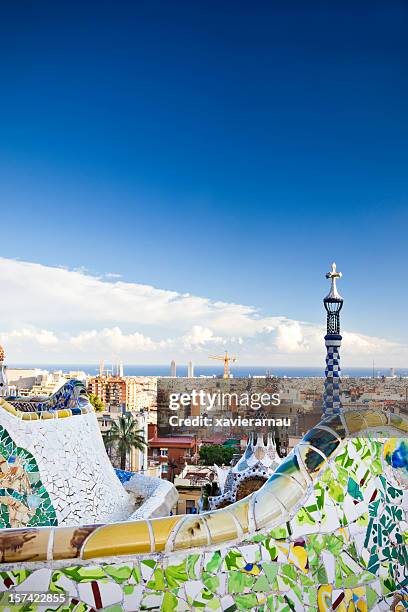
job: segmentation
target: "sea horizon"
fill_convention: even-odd
[[[268,375],[282,377],[324,377],[324,367],[314,366],[235,366],[230,368],[231,374],[235,377],[263,376]],[[82,371],[91,376],[99,373],[99,364],[67,363],[16,363],[8,365],[8,369],[31,369],[36,368],[51,371],[60,370],[64,372],[77,371]],[[170,364],[159,365],[149,364],[145,365],[123,364],[124,376],[170,376]],[[205,376],[220,376],[223,372],[223,366],[203,365],[196,364],[193,371],[196,377]],[[373,367],[360,367],[343,367],[342,372],[342,377],[373,377]],[[391,376],[391,367],[374,367],[374,377]],[[177,368],[177,377],[186,377],[188,370],[187,364],[179,364]],[[408,368],[393,368],[396,377],[408,377]],[[117,370],[116,364],[107,364],[106,368],[108,372],[116,374]]]

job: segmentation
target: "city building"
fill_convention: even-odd
[[[108,412],[117,412],[118,408],[134,412],[139,412],[142,410],[148,411],[150,420],[155,423],[157,404],[157,377],[143,377],[98,375],[88,379],[88,392],[93,394],[99,398],[105,406]]]
[[[194,365],[193,361],[189,361],[188,366],[188,372],[187,374],[188,378],[194,378]]]
[[[176,377],[177,375],[176,363],[175,360],[172,360],[170,366],[170,376],[172,377]]]
[[[51,372],[38,368],[11,368],[8,370],[9,388],[11,392],[12,389],[12,394],[22,397],[40,397],[49,396],[57,391],[70,379],[78,379],[84,382],[86,381],[86,374],[81,371],[76,371],[64,372],[61,370],[55,370]]]
[[[41,380],[40,376],[44,376],[49,373],[48,371],[40,368],[8,368],[7,374],[8,374],[9,385],[15,390],[16,395],[24,396],[25,395],[29,395],[33,386],[39,384]]]
[[[91,377],[88,381],[88,392],[98,397],[102,401],[105,406],[114,407],[121,407],[124,411],[126,407],[126,381],[118,376],[97,376],[95,377]]]
[[[174,481],[174,477],[182,472],[186,464],[190,463],[193,457],[197,455],[198,446],[196,436],[177,436],[159,437],[156,435],[148,441],[148,458],[159,463],[161,470],[162,477]]]
[[[147,376],[141,376],[133,377],[127,376],[123,378],[126,384],[126,405],[128,410],[139,412],[139,411],[143,410],[148,412],[148,416],[149,422],[157,422],[157,377]]]
[[[181,514],[194,514],[198,513],[199,501],[200,500],[202,487],[200,485],[187,483],[180,483],[176,484],[174,483],[179,496],[176,505],[172,508],[173,514],[183,515]]]
[[[177,502],[173,508],[173,514],[193,514],[198,513],[199,503],[201,496],[202,487],[214,478],[214,469],[208,466],[186,464],[184,468],[180,474],[174,478],[174,484],[179,495]]]

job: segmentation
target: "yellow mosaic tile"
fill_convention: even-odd
[[[248,519],[250,503],[248,497],[239,501],[228,507],[228,511],[235,516],[241,526],[244,533],[248,533],[249,529],[249,523]]]
[[[384,412],[377,410],[369,410],[364,412],[364,417],[366,422],[369,427],[374,427],[380,425],[386,425],[388,421],[387,416]]]
[[[401,431],[406,432],[408,432],[408,421],[405,419],[400,415],[395,414],[391,414],[390,417],[390,424],[394,427]]]
[[[141,553],[151,553],[150,531],[147,521],[136,521],[138,522],[120,523],[102,526],[95,530],[90,536],[84,546],[82,554],[82,559],[88,559],[106,556],[127,555]]]
[[[366,423],[364,418],[361,413],[352,412],[344,413],[344,417],[349,433],[354,433],[358,432],[366,427]]]
[[[4,529],[0,530],[0,550],[2,554],[2,562],[7,563],[36,561],[43,561],[47,559],[48,541],[52,528],[46,528],[38,529],[32,528],[25,529]]]
[[[207,527],[202,517],[195,516],[185,517],[176,534],[173,546],[173,550],[183,549],[206,546],[210,543],[209,541]]]
[[[290,544],[289,551],[288,559],[289,563],[294,565],[300,569],[304,573],[308,573],[308,554],[307,549],[303,546],[299,546],[294,544]]]
[[[99,527],[95,526],[86,526],[84,527],[69,527],[65,528],[59,527],[54,530],[53,545],[53,553],[52,555],[54,560],[79,558],[85,540]]]
[[[204,519],[209,530],[211,543],[216,544],[218,543],[236,539],[238,536],[237,527],[231,514],[225,509],[216,511],[204,515]]]
[[[332,596],[333,586],[329,584],[319,586],[317,595],[318,601],[317,600],[318,606],[318,612],[324,612],[332,610]]]
[[[17,410],[10,404],[4,400],[2,399],[0,399],[0,407],[2,408],[11,414],[16,415],[17,415]]]
[[[59,410],[56,412],[57,418],[64,418],[72,416],[72,414],[71,410],[67,409],[62,409],[64,410]]]
[[[38,414],[33,412],[28,412],[26,413],[21,413],[21,416],[22,420],[27,420],[29,421],[34,420],[38,420],[39,418]]]
[[[154,519],[151,520],[151,525],[154,537],[155,551],[164,551],[166,544],[173,529],[183,518],[182,516],[172,516],[174,517],[169,517]]]
[[[382,411],[376,410],[366,410],[359,412],[344,412],[344,418],[350,433],[354,434],[364,430],[368,427],[374,427],[388,424],[387,423],[387,417]]]

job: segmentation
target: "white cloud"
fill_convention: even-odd
[[[54,333],[48,330],[23,327],[23,328],[14,330],[1,334],[2,341],[7,344],[18,344],[23,347],[25,343],[29,343],[32,342],[39,345],[39,346],[50,347],[58,344],[58,338]]]
[[[401,350],[405,350],[404,346],[398,343],[389,341],[383,338],[373,337],[346,331],[343,334],[343,344],[344,350],[351,354],[364,355],[371,355],[383,352],[384,353],[392,354]]]
[[[118,356],[122,353],[127,353],[130,351],[138,351],[155,350],[157,347],[157,343],[153,342],[152,339],[138,332],[128,334],[124,334],[120,328],[116,326],[112,328],[105,328],[98,330],[83,331],[76,335],[70,338],[69,343],[77,350],[88,354],[96,351],[103,352],[109,351],[114,357]]]
[[[213,331],[209,328],[198,325],[194,325],[189,333],[183,337],[184,347],[188,349],[193,349],[203,347],[206,345],[225,344],[227,341],[220,336],[215,336]]]
[[[303,352],[308,350],[308,346],[301,325],[298,321],[289,321],[286,323],[282,323],[278,326],[276,336],[276,346],[279,351],[284,353]]]
[[[94,362],[100,359],[122,360],[129,363],[165,363],[172,358],[183,360],[191,358],[206,364],[209,353],[221,348],[238,353],[239,364],[290,365],[324,364],[323,327],[281,316],[264,316],[253,306],[211,300],[207,298],[160,289],[147,285],[125,282],[112,273],[99,277],[92,276],[84,270],[74,270],[0,258],[0,285],[3,289],[0,301],[0,340],[5,346],[9,362]],[[406,346],[383,339],[344,331],[343,359],[350,365],[367,365],[372,356],[386,365],[392,356],[392,365],[405,365],[408,354]]]

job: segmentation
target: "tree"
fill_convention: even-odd
[[[204,465],[229,465],[231,461],[233,456],[238,450],[234,447],[218,445],[205,445],[200,447],[199,452],[200,459],[200,463]]]
[[[114,421],[110,430],[105,434],[104,439],[106,449],[115,448],[119,454],[120,458],[120,469],[125,470],[126,468],[126,458],[128,453],[133,449],[143,450],[147,443],[145,441],[142,429],[138,429],[138,423],[131,413],[120,414],[117,420]]]
[[[105,410],[105,406],[101,399],[96,395],[91,393],[88,394],[89,400],[90,402],[96,412],[101,412]]]

